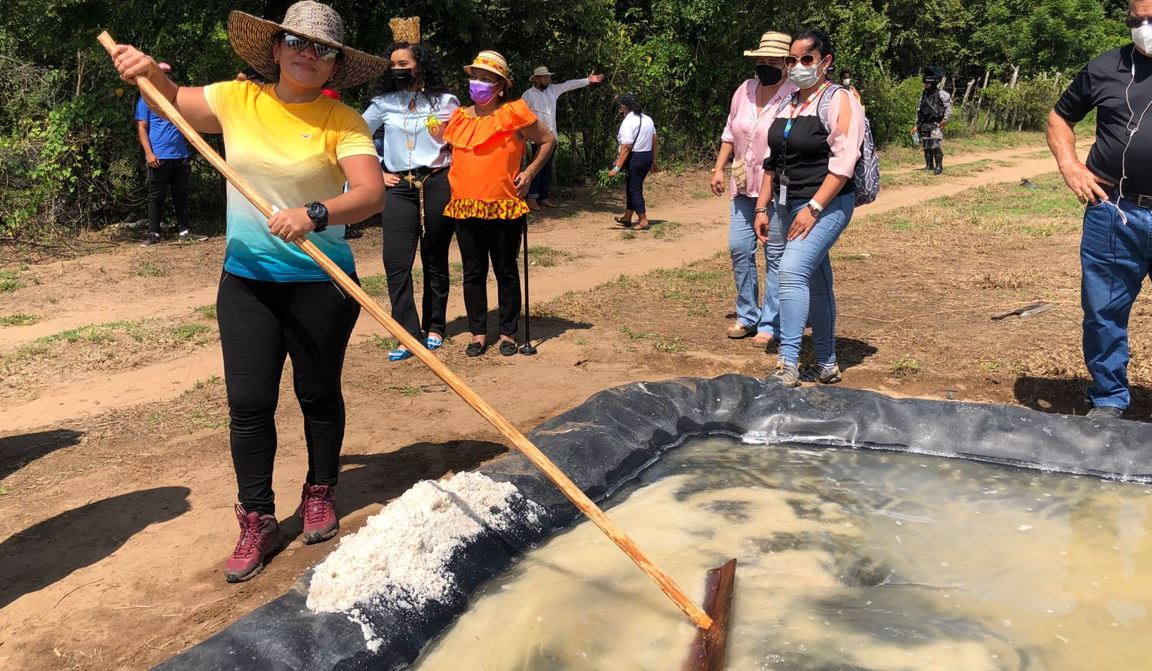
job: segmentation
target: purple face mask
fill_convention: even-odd
[[[469,96],[476,104],[485,105],[494,100],[497,94],[498,84],[486,82],[479,80],[469,80]]]

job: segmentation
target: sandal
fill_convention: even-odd
[[[762,333],[759,333],[751,339],[752,343],[758,346],[762,346],[766,347],[772,343],[775,339],[774,335]]]
[[[751,329],[740,322],[739,321],[726,329],[726,336],[730,339],[741,339],[751,335]]]
[[[633,223],[630,219],[626,220],[622,217],[613,217],[613,220],[618,224],[624,227],[629,228],[633,227]]]
[[[465,353],[467,357],[478,357],[485,353],[487,347],[487,343],[473,342],[466,346]]]
[[[443,346],[443,338],[439,334],[429,333],[425,340],[425,346],[430,351],[438,349]]]
[[[413,357],[413,353],[407,349],[402,347],[391,350],[388,355],[388,360],[391,362],[401,362]]]
[[[518,348],[515,343],[507,340],[501,340],[499,347],[500,354],[504,356],[512,356],[518,353]]]

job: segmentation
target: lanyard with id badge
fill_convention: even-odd
[[[792,106],[795,111],[787,120],[783,132],[784,145],[783,146],[781,167],[779,171],[779,191],[778,204],[786,207],[788,195],[788,189],[790,181],[787,172],[788,142],[794,122],[807,108],[813,101],[818,99],[830,84],[826,80],[820,87],[809,96],[802,106],[796,109],[799,93],[794,97]]]

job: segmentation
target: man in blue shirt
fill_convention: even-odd
[[[142,243],[143,247],[161,242],[160,229],[161,213],[168,190],[171,189],[180,239],[191,241],[206,240],[205,236],[192,233],[190,229],[188,190],[190,171],[190,151],[184,138],[176,126],[150,108],[142,96],[137,102],[135,116],[138,138],[143,149],[148,170],[148,231]],[[160,63],[158,67],[170,77],[171,67],[168,63]]]

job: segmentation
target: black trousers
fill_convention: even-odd
[[[653,165],[654,157],[652,150],[645,152],[631,152],[626,159],[625,168],[626,209],[642,215],[646,214],[646,205],[643,190],[643,184]]]
[[[295,392],[303,415],[308,457],[307,483],[322,485],[336,485],[339,471],[339,458],[345,431],[345,409],[341,389],[341,375],[346,348],[361,307],[331,282],[280,283],[251,280],[225,272],[218,288],[217,309],[230,415],[230,442],[238,489],[238,499],[247,511],[274,515],[275,507],[272,479],[277,443],[275,415],[286,354],[292,359]]]
[[[170,189],[176,216],[178,231],[185,231],[190,229],[188,193],[191,166],[190,159],[159,159],[160,166],[154,168],[149,166],[147,183],[148,191],[148,225],[150,233],[159,234],[163,207],[167,195]]]
[[[463,266],[463,293],[470,332],[474,335],[486,335],[488,330],[487,318],[488,308],[487,280],[490,262],[497,281],[499,309],[499,334],[516,338],[521,307],[521,292],[518,259],[525,216],[513,220],[457,219],[457,239]]]
[[[414,337],[421,341],[426,333],[445,334],[449,286],[449,249],[455,229],[455,220],[444,216],[443,211],[450,199],[450,188],[446,169],[427,178],[424,184],[424,229],[422,237],[418,189],[402,178],[398,185],[387,189],[385,206],[382,219],[383,261],[385,267],[392,317]],[[415,302],[412,271],[418,245],[421,257],[423,273],[422,319],[418,316]]]

